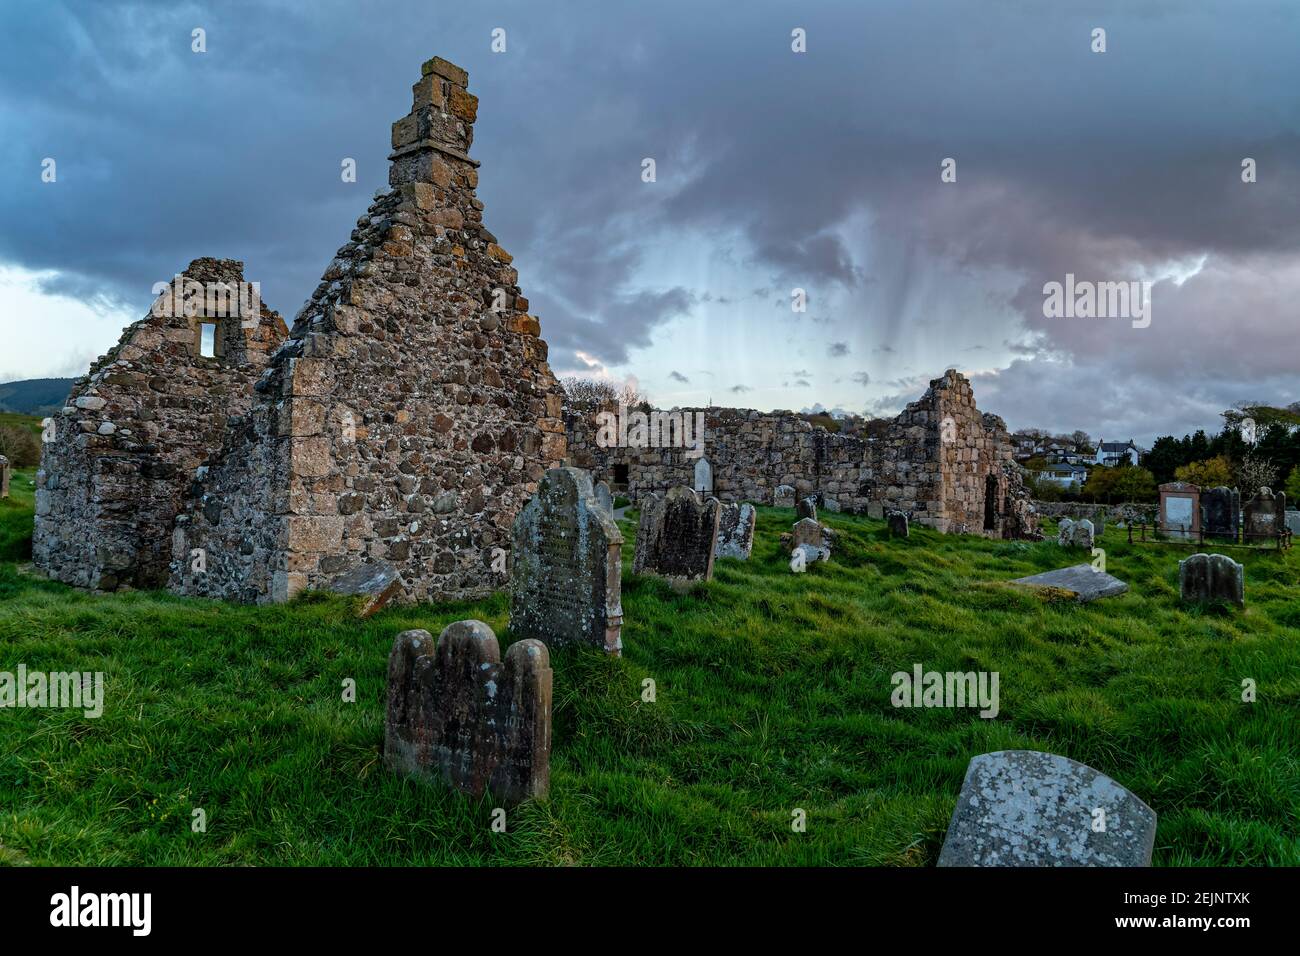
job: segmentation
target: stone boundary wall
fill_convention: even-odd
[[[1035,500],[1033,503],[1041,517],[1054,518],[1067,517],[1077,520],[1085,519],[1094,520],[1097,512],[1104,512],[1107,524],[1123,521],[1127,523],[1137,523],[1145,520],[1149,524],[1155,523],[1158,509],[1157,504],[1123,503],[1110,505],[1075,502],[1048,502]]]

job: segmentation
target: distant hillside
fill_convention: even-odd
[[[50,378],[44,379],[26,380],[0,384],[0,411],[41,416],[56,413],[63,405],[75,379],[69,378]]]

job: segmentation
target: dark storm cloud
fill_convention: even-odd
[[[684,384],[689,384],[690,381],[688,377],[674,370],[670,372],[668,377],[672,380]]]
[[[369,3],[131,2],[21,4],[0,32],[0,174],[0,262],[55,271],[58,290],[148,306],[148,288],[202,254],[243,258],[269,305],[292,317],[386,175],[389,124],[406,112],[418,63],[437,52],[466,67],[481,104],[475,142],[487,223],[512,253],[559,368],[577,364],[577,351],[607,365],[624,363],[664,325],[717,298],[658,267],[658,250],[726,250],[750,272],[754,298],[789,309],[788,289],[803,288],[833,322],[837,303],[870,297],[851,343],[877,356],[903,350],[927,382],[960,347],[922,324],[951,275],[981,278],[1021,317],[1023,338],[990,325],[988,302],[971,300],[963,325],[1020,357],[999,371],[975,370],[977,397],[1014,424],[1130,430],[1167,429],[1250,395],[1286,389],[1294,354],[1293,302],[1300,298],[1300,10],[1286,3],[1098,3],[1083,10],[1019,3],[756,3],[737,11],[672,0],[644,6],[510,2],[448,6],[417,0]],[[1116,281],[1172,262],[1204,263],[1199,275],[1153,289],[1153,324],[1146,329],[1043,317],[1042,286],[1067,274]],[[1087,35],[1096,24],[1108,28],[1108,53],[1091,54]],[[39,183],[40,159],[58,159],[59,183]],[[808,54],[790,53],[791,27],[808,30]],[[190,53],[190,30],[205,27],[209,53]],[[957,159],[957,183],[940,184],[939,161]],[[508,53],[490,53],[490,30],[507,29]],[[1258,160],[1258,183],[1240,182],[1242,157]],[[342,158],[358,161],[358,183],[340,182]],[[642,158],[656,159],[657,182],[641,182]],[[772,323],[770,310],[754,309],[755,323]]]

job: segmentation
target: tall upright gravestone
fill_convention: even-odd
[[[1263,543],[1275,538],[1286,525],[1285,509],[1286,495],[1280,492],[1276,494],[1266,487],[1262,487],[1252,499],[1246,503],[1244,510],[1244,538],[1247,543],[1255,542]]]
[[[1240,513],[1240,492],[1225,486],[1220,486],[1201,493],[1202,527],[1206,536],[1229,538],[1235,542],[1238,534]]]
[[[1199,503],[1200,489],[1194,484],[1176,481],[1159,485],[1159,530],[1171,538],[1193,538],[1200,532],[1200,507]]]
[[[722,505],[720,513],[715,552],[715,557],[732,557],[747,561],[752,553],[753,536],[756,520],[756,511],[753,505],[748,503]]]
[[[680,486],[670,489],[664,497],[654,494],[643,501],[635,551],[634,570],[638,573],[648,573],[681,580],[709,580],[712,574],[721,507],[717,499],[710,498],[703,502],[691,488]]]
[[[4,456],[0,454],[0,499],[8,498],[10,493],[9,489],[10,483],[10,467],[8,459]]]
[[[548,794],[551,739],[552,677],[546,645],[533,639],[512,644],[502,664],[498,642],[490,627],[480,621],[466,620],[448,625],[435,643],[428,630],[410,630],[399,633],[390,654],[384,756],[389,769],[423,779],[439,781],[477,798],[487,792],[507,805]]]
[[[515,519],[512,533],[513,553],[510,623],[511,634],[540,639],[553,644],[582,644],[598,647],[613,655],[621,654],[621,551],[623,539],[611,512],[603,506],[593,490],[590,473],[570,466],[547,470],[534,494]]]

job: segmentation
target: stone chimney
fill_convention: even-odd
[[[465,164],[475,168],[480,164],[469,158],[468,153],[473,137],[472,123],[476,120],[478,99],[467,91],[468,75],[464,70],[439,57],[434,57],[422,65],[422,78],[413,87],[413,104],[410,113],[393,124],[390,183],[394,188],[419,183],[447,187],[449,180],[447,164]]]

